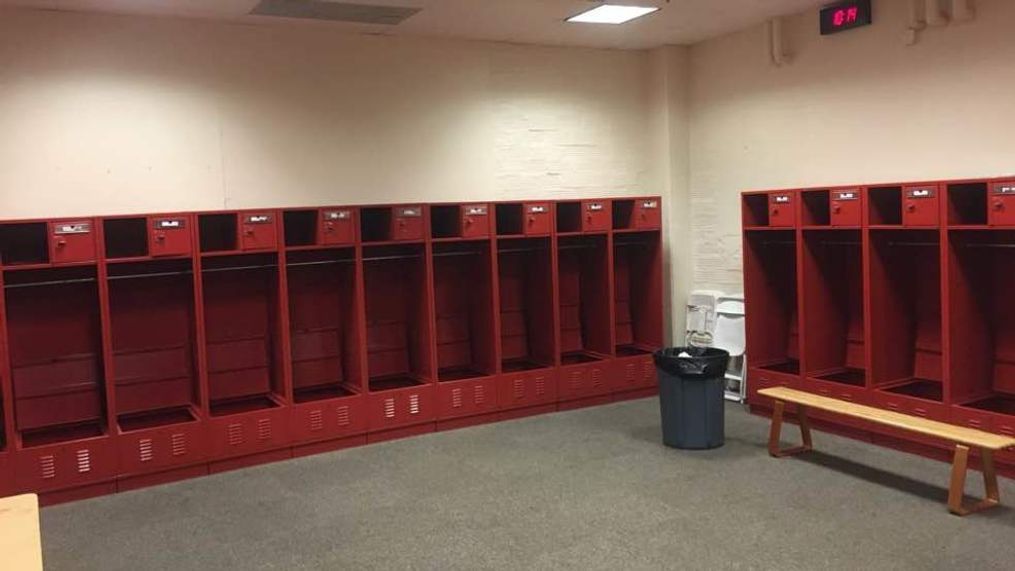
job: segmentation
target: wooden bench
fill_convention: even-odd
[[[813,445],[806,411],[811,408],[860,419],[937,438],[956,443],[948,499],[948,507],[951,513],[962,516],[996,506],[1000,503],[999,491],[993,456],[994,452],[1015,446],[1015,438],[1003,436],[969,428],[961,427],[909,415],[856,404],[784,387],[760,389],[758,394],[775,400],[768,446],[770,454],[775,457],[783,457],[811,450]],[[969,507],[962,506],[969,454],[972,447],[980,450],[986,494],[984,499]],[[786,402],[798,405],[797,416],[803,442],[802,446],[780,450],[779,443],[784,411]]]
[[[0,567],[13,571],[43,571],[41,546],[38,499],[35,494],[24,494],[0,499]]]

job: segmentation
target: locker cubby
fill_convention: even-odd
[[[490,246],[488,242],[434,244],[433,273],[436,315],[436,336],[438,381],[451,381],[487,376],[496,373],[494,306]]]
[[[612,202],[612,228],[615,230],[627,230],[635,227],[635,201],[632,199],[614,199]]]
[[[434,205],[430,207],[431,219],[431,234],[432,238],[454,238],[462,236],[462,222],[461,207],[458,205]]]
[[[576,233],[582,232],[582,204],[579,202],[558,202],[556,206],[556,231],[561,234]]]
[[[237,215],[233,213],[226,213],[222,214],[198,214],[199,245],[201,252],[233,251],[238,249],[237,239],[238,235]]]
[[[947,225],[957,226],[986,225],[988,213],[988,190],[986,182],[974,182],[970,183],[947,184]]]
[[[870,269],[869,294],[871,328],[871,382],[873,386],[891,393],[941,402],[943,398],[940,237],[938,231],[922,230],[872,230],[870,236]]]
[[[662,315],[658,310],[662,305],[662,272],[661,241],[659,232],[640,233],[617,235],[614,240],[613,268],[614,284],[614,306],[616,339],[615,354],[620,357],[650,354],[663,345],[663,330]]]
[[[71,441],[105,434],[107,420],[99,294],[96,267],[25,270],[5,273],[5,300],[7,311],[8,350],[14,401],[15,427],[24,448]]]
[[[148,233],[147,220],[144,216],[139,218],[119,218],[103,219],[103,225],[106,257],[110,259],[140,257],[148,256]]]
[[[769,231],[749,231],[745,232],[744,271],[746,304],[751,313],[746,322],[748,343],[747,356],[750,366],[773,372],[794,375],[800,374],[800,345],[798,316],[797,261],[795,232],[791,230],[773,230]]]
[[[571,236],[558,239],[558,289],[560,320],[560,362],[565,365],[593,362],[599,360],[612,353],[613,347],[611,336],[611,314],[609,252],[605,236]]]
[[[424,246],[420,245],[376,246],[364,248],[363,263],[367,334],[368,372],[369,389],[374,392],[422,385],[432,379],[432,360],[430,340],[427,274]]]
[[[902,224],[902,186],[892,186],[890,187],[875,187],[869,188],[867,197],[869,224],[873,226],[894,226]]]
[[[801,196],[803,208],[802,213],[802,226],[829,226],[831,221],[830,194],[828,190],[810,190],[801,192]]]
[[[199,376],[196,365],[196,321],[191,260],[166,260],[112,265],[108,268],[110,331],[113,358],[111,372],[115,393],[115,410],[120,429],[126,431],[149,428],[194,420],[196,410],[200,408]]]
[[[360,340],[357,301],[355,253],[352,247],[333,250],[292,252],[287,255],[288,304],[290,331],[292,377],[294,402],[301,403],[362,393],[363,365],[359,352]]]
[[[502,372],[514,372],[538,369],[552,366],[555,360],[553,292],[553,265],[550,239],[546,238],[530,238],[498,243],[498,276],[501,329],[500,340],[501,346]]]
[[[806,337],[803,341],[804,361],[807,365],[807,377],[859,387],[866,386],[865,330],[863,319],[863,251],[860,230],[805,230],[801,266],[804,305],[803,314]]]
[[[285,247],[303,247],[316,245],[318,238],[318,230],[317,226],[319,214],[317,210],[288,210],[283,212],[284,236]]]
[[[361,237],[363,242],[383,242],[392,240],[392,211],[390,207],[365,207],[360,210]]]
[[[509,204],[495,204],[496,230],[498,236],[515,236],[524,234],[524,208],[522,204],[518,203],[513,203]]]
[[[768,194],[760,193],[762,194],[748,194],[742,195],[742,222],[744,227],[765,227],[769,226],[769,198]]]
[[[47,235],[47,226],[45,222],[31,223],[16,223],[0,225],[0,253],[2,264],[9,266],[40,264],[45,264],[49,262],[49,253]]]
[[[951,231],[949,235],[948,254],[950,260],[948,281],[949,291],[950,338],[955,340],[950,362],[950,386],[952,402],[974,409],[1015,416],[1015,296],[1011,287],[1015,280],[1015,231]]]
[[[278,260],[275,254],[253,254],[203,258],[201,262],[209,400],[212,417],[248,412],[280,406],[284,393],[281,353],[282,336],[280,331],[278,285]]]

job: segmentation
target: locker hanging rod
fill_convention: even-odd
[[[1008,249],[1015,248],[1015,244],[987,243],[981,244],[966,244],[966,247],[972,248],[991,249]]]
[[[829,246],[860,246],[862,242],[850,241],[823,241],[819,244]]]
[[[938,247],[940,243],[932,242],[889,242],[889,246],[894,247]]]
[[[54,280],[39,282],[34,282],[14,284],[5,284],[3,289],[14,289],[55,285],[96,282],[97,278],[75,278],[77,279]]]
[[[761,243],[764,245],[796,245],[796,241],[765,241]]]

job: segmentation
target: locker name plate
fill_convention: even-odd
[[[995,187],[995,194],[1002,194],[1006,195],[1011,194],[1015,194],[1015,185],[999,185]]]
[[[588,205],[588,210],[593,211],[599,211],[603,210],[603,204],[601,203],[592,203]]]
[[[173,219],[159,219],[155,221],[154,226],[157,229],[181,229],[185,227],[185,219],[179,218],[175,218]]]
[[[654,209],[658,208],[658,202],[654,200],[649,200],[651,201],[646,201],[642,202],[642,208],[645,209]]]
[[[487,215],[488,211],[486,206],[475,206],[471,207],[467,207],[466,214],[471,216],[476,215]]]
[[[782,204],[789,203],[790,201],[790,196],[788,195],[777,195],[773,197],[774,202],[778,204]]]
[[[534,214],[537,213],[546,213],[547,211],[547,207],[543,206],[532,206],[529,208],[529,212]]]
[[[73,223],[63,223],[56,226],[53,233],[59,235],[78,234],[86,234],[91,232],[91,222],[75,222]]]
[[[260,215],[249,215],[245,217],[245,222],[249,224],[264,224],[271,223],[272,219],[271,215],[265,214]]]
[[[859,196],[857,192],[853,191],[845,191],[841,192],[836,192],[834,199],[837,200],[858,200]]]
[[[398,214],[399,217],[422,217],[422,209],[417,207],[412,208],[403,208],[399,209]]]
[[[345,220],[351,218],[351,212],[347,210],[342,210],[338,211],[325,211],[323,215],[325,220]]]
[[[932,198],[935,194],[933,189],[912,189],[907,192],[907,196],[910,198]]]

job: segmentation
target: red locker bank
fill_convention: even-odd
[[[0,495],[38,491],[44,503],[66,501],[382,440],[654,394],[656,381],[650,353],[664,344],[661,206],[659,197],[619,197],[576,200],[311,207],[0,221],[0,333],[3,339],[0,375]],[[1003,425],[996,410],[969,420]],[[983,196],[1003,200],[1007,193],[991,186]],[[991,209],[992,225],[1006,220]]]
[[[1015,345],[1010,316],[1015,314],[1015,303],[1007,293],[1015,273],[1015,218],[1008,215],[1008,196],[1015,193],[1011,180],[972,179],[742,193],[745,295],[747,302],[747,352],[749,371],[749,404],[764,413],[772,404],[756,394],[760,388],[782,385],[904,413],[1006,434],[1015,434]],[[936,456],[943,443],[857,421],[845,422],[838,417],[816,415],[831,428],[852,436]],[[1015,470],[1015,455],[1004,453],[998,457],[1010,474]]]

